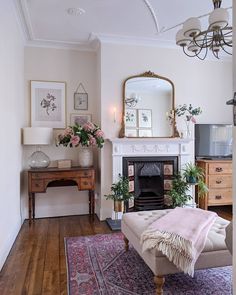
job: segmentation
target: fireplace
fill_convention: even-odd
[[[169,190],[171,189],[172,179],[174,175],[178,170],[178,157],[155,157],[123,157],[123,175],[129,177],[129,185],[130,191],[134,196],[133,202],[129,202],[126,207],[127,211],[135,211],[152,210],[163,209],[165,206],[165,197],[167,198]]]

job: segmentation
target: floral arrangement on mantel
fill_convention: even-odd
[[[100,128],[98,125],[91,123],[93,122],[88,122],[83,125],[75,124],[74,126],[70,126],[65,129],[63,133],[58,135],[58,139],[57,146],[62,145],[66,147],[77,147],[80,145],[84,147],[97,146],[98,148],[102,148],[104,144],[104,133]]]
[[[170,124],[173,124],[174,122],[174,116],[180,117],[185,116],[185,121],[187,129],[187,136],[190,136],[190,132],[189,127],[190,122],[195,123],[196,123],[196,121],[195,117],[201,114],[202,112],[201,108],[199,107],[193,107],[192,104],[186,105],[188,104],[182,104],[184,105],[180,105],[173,110],[170,110],[170,112],[167,112],[167,119],[169,120]]]

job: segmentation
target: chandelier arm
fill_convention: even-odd
[[[205,55],[202,57],[199,56],[201,52],[203,49],[204,48],[201,48],[201,49],[197,55],[197,56],[200,60],[204,60],[206,57],[208,52],[208,48],[206,47],[205,49],[204,47],[205,51]]]
[[[223,41],[223,43],[227,46],[232,47],[233,46],[232,43],[232,39],[231,42],[230,40],[231,44],[227,42],[226,41],[224,37],[225,37],[225,36],[221,30],[221,41]],[[223,48],[221,44],[221,42],[219,42],[221,46],[221,48]]]
[[[185,49],[185,46],[182,46],[183,50],[184,53],[189,57],[196,57],[198,55],[196,53],[193,55],[188,54]]]
[[[231,53],[226,50],[225,49],[222,45],[221,43],[220,45],[221,49],[226,53],[230,55],[232,55],[232,53]]]

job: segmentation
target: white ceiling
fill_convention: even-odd
[[[175,35],[180,26],[158,35],[154,20],[144,0],[15,0],[22,19],[25,26],[29,41],[43,44],[45,43],[58,44],[70,46],[89,46],[92,40],[97,37],[104,38],[142,41],[150,41],[161,44],[175,44]],[[167,29],[181,23],[191,16],[198,16],[206,14],[213,10],[212,0],[197,1],[195,0],[148,0],[152,7],[156,15],[158,23],[160,29]],[[78,16],[70,15],[67,13],[68,8],[81,8],[85,10],[84,14]],[[222,7],[228,7],[232,6],[232,0],[222,0]],[[203,27],[207,27],[207,16],[201,19]],[[232,14],[230,9],[230,14],[232,19]]]

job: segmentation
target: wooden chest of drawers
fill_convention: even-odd
[[[209,191],[205,196],[198,198],[198,202],[201,209],[206,209],[210,206],[227,205],[232,205],[232,160],[198,160],[197,165],[204,169],[205,173],[205,182],[208,187]]]

